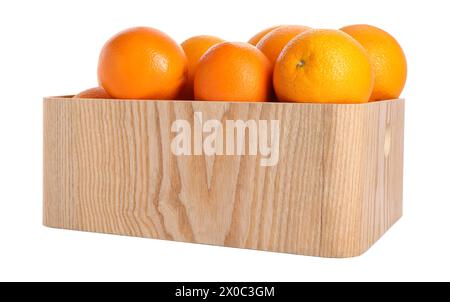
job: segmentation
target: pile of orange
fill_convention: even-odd
[[[355,25],[343,27],[339,30],[314,29],[298,25],[284,25],[269,28],[258,33],[247,42],[228,42],[214,36],[196,36],[188,39],[180,45],[163,32],[152,28],[144,27],[133,28],[120,32],[107,41],[100,54],[98,66],[98,75],[99,87],[89,89],[78,94],[75,98],[108,98],[123,99],[233,101],[273,101],[327,103],[359,103],[398,98],[405,84],[407,71],[407,66],[405,56],[398,42],[388,33],[376,27],[368,25]]]

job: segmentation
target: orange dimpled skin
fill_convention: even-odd
[[[271,88],[271,70],[269,61],[262,52],[252,45],[247,43],[233,42],[224,42],[211,47],[201,59],[196,72],[194,84],[195,98],[199,100],[224,101],[246,101],[250,102],[259,101],[265,101],[269,99]]]
[[[95,87],[83,91],[72,97],[75,98],[91,98],[108,99],[112,97],[101,87]]]
[[[201,57],[205,54],[207,50],[213,46],[225,41],[217,37],[205,35],[191,37],[181,44],[181,45],[186,55],[188,62],[188,78],[182,93],[181,98],[192,99],[194,95],[194,90],[193,86],[196,69]]]
[[[256,46],[259,41],[267,34],[278,27],[280,26],[274,26],[269,28],[268,28],[261,31],[254,35],[248,42],[248,43],[253,45]]]
[[[376,27],[368,25],[352,25],[341,28],[341,30],[352,36],[355,39],[365,48],[369,56],[375,75],[375,82],[373,92],[370,98],[371,101],[394,99],[399,97],[405,85],[407,74],[407,65],[406,58],[402,49],[398,42],[388,33]]]
[[[256,47],[262,51],[267,57],[272,64],[276,64],[275,63],[280,53],[286,44],[295,37],[300,34],[310,29],[309,27],[298,25],[284,25],[286,26],[281,26],[271,31],[267,34],[257,43]]]
[[[289,42],[282,51],[275,65],[273,77],[274,88],[279,101],[331,103],[359,103],[368,101],[373,89],[374,77],[368,57],[363,47],[350,36],[339,30],[310,30],[298,36]]]
[[[98,77],[99,83],[113,98],[134,99],[174,99],[186,81],[187,73],[187,59],[181,47],[167,35],[156,29],[145,27],[138,27],[129,29],[119,33],[110,39],[104,46],[101,52],[98,65]]]

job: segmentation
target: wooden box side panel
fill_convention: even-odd
[[[44,203],[48,213],[44,217],[44,223],[50,226],[173,240],[317,255],[320,248],[320,206],[322,186],[322,106],[297,107],[291,104],[258,104],[146,102],[63,101],[49,100],[45,102],[46,120],[46,150],[53,150],[61,156],[48,151],[45,161],[46,186],[54,191],[45,190]],[[225,124],[226,120],[266,120],[277,119],[281,121],[279,163],[271,168],[260,166],[261,156],[174,156],[169,147],[175,134],[170,131],[172,123],[178,119],[186,120],[194,126],[194,112],[201,112],[204,120],[215,118]],[[66,202],[72,206],[67,213],[57,206]],[[62,168],[69,177],[60,178],[59,173]],[[64,122],[54,123],[58,116]]]
[[[372,170],[378,168],[379,154],[370,156],[372,148],[381,148],[378,139],[372,139],[371,132],[378,124],[380,116],[394,102],[369,106],[333,106],[262,103],[245,104],[231,103],[124,101],[49,99],[44,102],[44,224],[54,227],[164,239],[321,256],[338,257],[357,255],[371,245],[392,222],[391,216],[398,216],[398,193],[391,193],[393,183],[396,188],[401,178],[397,161],[388,160],[386,173]],[[204,155],[176,156],[171,152],[170,143],[176,134],[171,132],[172,122],[182,119],[193,125],[198,122],[193,116],[202,112],[202,120],[215,119],[225,124],[226,120],[281,120],[279,163],[271,168],[260,166],[261,156],[208,156]],[[398,143],[399,135],[394,124],[403,122],[398,114],[391,113],[391,130],[393,134],[391,150],[403,150],[403,146]],[[385,199],[386,195],[370,194],[381,180],[392,199]],[[372,168],[365,169],[368,160]]]
[[[43,153],[44,159],[43,192],[44,196],[43,219],[45,224],[49,224],[55,226],[69,228],[76,228],[78,225],[75,221],[77,217],[73,175],[75,171],[73,153],[73,132],[69,126],[72,122],[72,108],[60,102],[52,102],[50,106],[44,106],[44,149]]]
[[[343,257],[359,255],[368,249],[402,214],[403,141],[403,131],[404,99],[377,103],[376,106],[364,106],[346,107],[334,106],[327,108],[325,121],[324,158],[324,187],[322,209],[321,256]]]
[[[377,114],[372,114],[368,117],[375,120],[378,124],[378,128],[366,129],[367,135],[372,148],[365,150],[367,167],[364,177],[365,181],[363,216],[363,221],[365,221],[362,237],[362,241],[366,249],[385,233],[402,215],[403,183],[403,163],[404,141],[404,108],[405,104],[404,100],[398,100],[394,102],[383,103]]]

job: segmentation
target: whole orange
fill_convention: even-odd
[[[254,46],[248,43],[232,42],[224,42],[211,47],[201,59],[198,65],[194,82],[194,86],[195,98],[201,100],[228,101],[265,101],[269,99],[271,88],[271,70],[270,63],[263,53]]]
[[[95,87],[83,91],[72,97],[75,98],[93,98],[108,99],[112,97],[101,87]]]
[[[298,35],[310,29],[309,27],[297,25],[286,25],[278,27],[267,34],[257,43],[256,47],[262,51],[268,58],[271,63],[275,64],[277,58],[284,47],[288,42]]]
[[[98,65],[98,77],[99,83],[113,98],[136,99],[172,99],[176,97],[186,80],[187,74],[187,60],[182,48],[166,34],[156,29],[144,27],[137,27],[120,32],[107,41],[101,52]]]
[[[350,36],[339,30],[310,30],[298,36],[289,42],[282,51],[275,65],[273,77],[274,88],[278,99],[282,101],[332,103],[359,103],[368,101],[373,89],[374,77],[367,54],[363,47]]]
[[[341,30],[352,36],[355,39],[365,48],[369,56],[375,75],[375,82],[373,91],[370,100],[373,101],[379,100],[394,99],[399,97],[405,85],[407,74],[407,62],[403,50],[397,41],[388,33],[376,27],[368,25],[352,25],[341,28]]]
[[[181,45],[187,57],[188,63],[188,78],[182,93],[181,94],[181,98],[192,99],[194,95],[194,90],[193,86],[196,69],[200,59],[208,49],[215,45],[225,41],[217,37],[205,35],[201,35],[192,37],[184,41]]]
[[[280,26],[275,26],[268,28],[261,31],[254,35],[248,42],[249,43],[255,46],[256,46],[259,41],[267,34],[271,31]]]

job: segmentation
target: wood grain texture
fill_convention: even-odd
[[[404,99],[355,105],[272,103],[233,103],[225,102],[82,100],[57,97],[44,99],[44,224],[51,227],[255,249],[327,257],[347,257],[359,255],[369,248],[402,214],[403,138],[404,112]],[[232,120],[280,120],[280,137],[279,160],[276,166],[260,166],[260,155],[174,156],[169,146],[176,133],[171,132],[172,121],[183,118],[193,124],[194,112],[202,112],[203,119]]]

